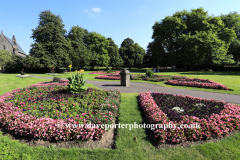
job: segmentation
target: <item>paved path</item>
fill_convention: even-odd
[[[169,88],[156,85],[148,83],[132,82],[130,82],[131,87],[125,87],[120,85],[120,81],[113,82],[105,81],[98,81],[86,80],[87,83],[93,84],[97,87],[106,90],[112,90],[117,89],[124,93],[133,93],[148,92],[152,92],[156,91],[157,92],[161,92],[173,94],[178,94],[187,95],[195,97],[203,98],[208,99],[223,100],[226,102],[231,103],[240,104],[240,95],[233,95],[229,94],[217,93],[201,91],[189,90],[173,88]],[[46,77],[36,76],[30,75],[33,77],[49,79],[54,79],[51,77]],[[65,78],[60,78],[63,80],[68,80]]]

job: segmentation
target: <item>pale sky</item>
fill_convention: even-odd
[[[60,15],[65,25],[64,29],[66,29],[68,33],[72,27],[77,25],[91,32],[95,32],[99,33],[107,38],[111,37],[118,46],[119,48],[123,40],[129,37],[136,43],[137,43],[146,50],[147,44],[152,41],[152,36],[153,32],[152,27],[156,21],[160,21],[166,17],[164,16],[172,16],[175,12],[184,10],[191,11],[191,9],[196,9],[200,7],[203,7],[205,11],[208,11],[209,15],[213,15],[218,16],[222,14],[227,14],[234,11],[240,13],[240,0],[161,0],[66,0],[68,1],[60,0],[43,0],[39,1],[35,0],[1,0],[0,3],[1,8],[0,11],[0,30],[2,30],[4,35],[12,39],[13,32],[18,43],[27,55],[29,54],[30,46],[33,41],[30,37],[32,36],[32,29],[35,29],[38,25],[38,15],[43,11],[49,10],[56,15]]]

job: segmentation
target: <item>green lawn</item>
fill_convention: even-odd
[[[208,143],[201,145],[197,145],[186,148],[181,148],[155,149],[150,142],[149,138],[146,133],[145,129],[139,129],[133,128],[132,130],[119,128],[116,135],[116,149],[83,149],[79,148],[67,149],[59,149],[38,147],[34,148],[29,147],[25,144],[21,144],[16,140],[12,140],[7,136],[3,136],[1,131],[0,134],[0,159],[66,159],[136,159],[210,159],[240,159],[240,150],[239,146],[240,140],[240,132],[215,143]],[[121,104],[119,114],[118,123],[125,124],[133,124],[134,122],[138,124],[144,123],[138,104],[137,99],[138,93],[121,93]],[[25,87],[32,84],[44,81],[48,81],[50,80],[31,77],[23,78],[15,77],[15,74],[0,74],[0,82],[2,86],[0,91],[0,95],[10,90],[20,87]],[[194,76],[201,76],[206,77],[211,76],[211,80],[215,79],[220,81],[224,78],[219,75],[191,75]],[[222,80],[229,83],[229,84],[235,82],[239,76],[230,75],[230,77]],[[90,87],[94,87],[94,85],[88,84],[86,85]],[[134,141],[134,137],[137,137],[137,141]],[[91,78],[88,73],[86,77]],[[235,90],[237,88],[231,88]]]
[[[185,76],[191,78],[209,79],[210,80],[225,85],[229,88],[235,90],[233,91],[224,90],[208,89],[191,87],[181,86],[175,86],[164,84],[164,82],[154,82],[139,80],[131,80],[131,82],[138,82],[149,83],[170,88],[176,88],[192,90],[221,93],[230,94],[240,95],[240,72],[160,72],[154,74],[167,75],[174,75]],[[95,77],[99,75],[97,74],[87,74],[93,72],[91,71],[85,71],[84,74],[84,78],[87,78],[87,80],[104,81],[116,81],[118,80],[113,80],[95,79]],[[74,74],[77,72],[72,72],[70,73],[65,73],[58,76],[56,77],[66,78],[71,75],[68,74]],[[44,74],[30,74],[32,75],[50,77],[54,77],[49,75]],[[138,73],[131,73],[134,74],[140,74]]]

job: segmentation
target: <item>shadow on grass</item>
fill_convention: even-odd
[[[179,74],[188,75],[240,75],[240,71],[218,71],[210,72],[211,71],[200,72],[202,71],[198,72],[197,71],[192,73],[190,72],[179,73]]]

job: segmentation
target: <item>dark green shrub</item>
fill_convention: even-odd
[[[154,73],[155,72],[151,69],[147,69],[146,72],[146,76],[151,77],[149,78],[153,77]]]
[[[60,82],[60,78],[54,77],[53,80],[53,82]]]

